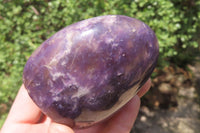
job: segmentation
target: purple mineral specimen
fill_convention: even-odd
[[[93,18],[78,22],[62,29],[47,40],[32,54],[24,68],[23,78],[24,84],[30,96],[42,111],[46,115],[56,122],[73,126],[79,128],[89,126],[107,118],[122,107],[124,105],[135,95],[140,87],[147,81],[156,65],[159,52],[158,42],[154,33],[146,24],[136,19],[125,16],[117,15],[107,15]]]

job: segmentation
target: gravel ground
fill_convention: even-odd
[[[152,96],[146,96],[142,100],[142,105],[138,117],[131,133],[200,133],[200,62],[196,62],[193,66],[191,64],[189,67],[193,74],[193,76],[189,75],[183,71],[177,70],[167,70],[167,76],[166,74],[162,77],[157,77],[163,79],[159,85],[153,87],[154,91],[151,92],[156,94],[157,99]],[[149,102],[146,104],[144,103],[150,100],[150,99],[154,102]],[[159,90],[159,93],[155,93],[156,91],[154,90]],[[149,104],[154,107],[148,107]]]

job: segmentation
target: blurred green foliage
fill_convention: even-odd
[[[160,46],[160,57],[158,66],[162,67],[169,64],[170,62],[174,62],[178,65],[180,65],[191,60],[193,56],[190,55],[199,50],[199,45],[198,43],[200,34],[200,1],[194,0],[141,0],[143,1],[135,0],[87,0],[46,0],[42,1],[38,0],[0,0],[0,82],[1,80],[0,89],[0,126],[3,122],[15,96],[22,82],[22,74],[25,63],[33,51],[45,40],[62,28],[80,20],[102,15],[115,14],[125,15],[139,19],[143,21],[151,27],[155,32],[158,38]]]

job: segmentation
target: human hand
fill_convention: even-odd
[[[50,118],[44,115],[31,99],[23,85],[21,87],[12,106],[7,118],[1,130],[1,133],[103,133],[129,133],[136,119],[139,110],[140,104],[140,97],[142,97],[149,89],[151,85],[151,81],[149,79],[143,86],[140,90],[135,97],[134,97],[121,109],[110,118],[91,127],[84,129],[72,129],[71,127],[53,122]]]

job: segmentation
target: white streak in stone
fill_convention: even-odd
[[[52,74],[53,80],[54,81],[58,78],[62,76],[64,76],[64,74],[59,72]]]
[[[41,83],[36,83],[35,86],[39,86],[40,84]]]
[[[103,24],[104,23],[107,25],[112,25],[115,24],[113,23],[117,21],[116,20],[117,16],[111,16],[108,18],[107,16],[105,20],[104,18]]]
[[[133,27],[132,32],[135,32],[137,30],[134,28]]]
[[[73,95],[72,94],[72,98],[77,97],[79,98],[89,93],[90,93],[90,89],[86,88],[79,88],[77,92]]]
[[[63,81],[64,86],[69,86],[71,84],[72,85],[79,86],[79,85],[76,80],[76,78],[72,76],[68,73],[67,72],[65,76],[69,78],[71,80],[65,80],[61,78],[62,83]]]
[[[94,29],[91,29],[87,30],[83,32],[82,32],[80,37],[83,38],[89,35],[92,35],[94,33]]]
[[[56,96],[53,97],[53,101],[58,101],[62,98],[60,97],[56,95]]]
[[[60,63],[62,64],[60,65],[65,66],[67,64],[66,61],[64,61]]]
[[[55,57],[50,61],[49,65],[54,64],[58,62],[58,61]]]
[[[79,30],[80,29],[87,27],[89,24],[88,20],[83,20],[85,21],[81,21],[78,26]]]
[[[48,80],[47,83],[52,89],[53,85],[53,84],[51,80]]]
[[[107,44],[111,43],[115,40],[112,38],[106,38],[105,41]]]
[[[111,46],[114,47],[116,47],[120,44],[116,43],[115,43]]]
[[[46,67],[48,69],[53,69],[48,65],[44,65],[44,67]]]
[[[81,47],[81,45],[79,45],[75,52],[72,62],[70,66],[71,69],[77,56],[78,52]]]
[[[72,31],[69,31],[66,35],[67,44],[66,49],[64,52],[64,56],[65,54],[69,54],[71,51],[73,43],[72,44],[72,39],[74,35],[73,35]]]

